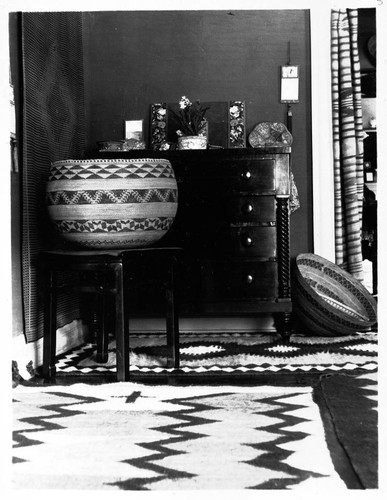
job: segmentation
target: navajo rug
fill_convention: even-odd
[[[31,387],[20,385],[14,389],[14,437],[12,489],[143,490],[252,490],[256,489],[293,490],[300,492],[333,491],[342,492],[347,489],[346,483],[335,469],[328,449],[318,406],[313,400],[312,387],[236,386],[177,386],[149,385],[130,382],[115,383],[96,385],[80,384]]]
[[[377,370],[377,333],[368,332],[342,337],[312,337],[299,334],[292,335],[289,344],[284,344],[277,334],[270,335],[243,333],[205,334],[180,334],[180,374],[202,376],[225,374],[249,375],[298,374],[367,373]],[[165,334],[141,334],[130,336],[130,374],[135,375],[167,374],[174,372],[173,368],[166,368],[167,347]],[[113,338],[109,343],[107,363],[96,363],[96,346],[90,343],[79,347],[59,357],[56,367],[58,375],[79,375],[114,374],[116,369],[115,352],[115,342]]]

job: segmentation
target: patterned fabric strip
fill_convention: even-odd
[[[356,8],[346,10],[332,10],[331,25],[332,102],[333,121],[334,177],[335,203],[335,228],[336,262],[358,279],[363,280],[361,240],[361,225],[364,182],[363,177],[363,141],[361,95],[359,54],[357,45],[358,23],[358,17]]]
[[[43,312],[38,297],[39,289],[36,262],[39,252],[54,244],[45,200],[46,186],[51,162],[57,161],[63,158],[82,157],[84,153],[85,133],[82,45],[82,14],[78,12],[23,12],[22,17],[23,111],[22,203],[22,235],[23,307],[25,336],[28,342],[36,341],[43,333]],[[79,295],[64,291],[58,299],[58,314],[59,326],[70,323],[79,317]]]

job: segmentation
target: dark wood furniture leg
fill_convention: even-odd
[[[97,362],[103,363],[107,362],[108,358],[108,344],[106,324],[106,297],[105,293],[101,293],[97,295],[98,312],[97,310],[98,320],[98,325],[96,339],[97,351],[96,356]]]
[[[98,323],[97,334],[96,338],[97,350],[96,358],[98,362],[105,363],[108,361],[108,335],[107,312],[107,301],[108,299],[106,289],[106,270],[104,269],[102,280],[101,288],[101,292],[97,296],[98,300],[97,304],[98,310],[97,309]]]
[[[290,248],[289,221],[289,201],[287,197],[282,198],[278,196],[277,201],[277,237],[278,259],[278,302],[289,302],[291,305],[290,282]],[[280,333],[284,342],[288,342],[290,338],[291,328],[290,329],[291,315],[291,311],[282,312],[282,319]]]
[[[112,264],[115,278],[115,321],[116,343],[117,381],[127,381],[129,378],[129,322],[128,311],[129,309],[126,298],[126,289],[129,283],[126,276],[124,263],[121,259],[121,262]]]
[[[43,377],[47,379],[54,378],[56,373],[55,363],[56,359],[56,313],[57,301],[56,278],[56,271],[49,264],[44,267],[44,322],[43,345],[43,364],[42,371]]]
[[[176,284],[176,258],[172,257],[168,262],[167,271],[167,279],[165,285],[166,309],[166,325],[167,339],[168,353],[167,366],[177,369],[179,368],[179,333],[178,310],[176,302],[176,292],[175,288]]]
[[[282,313],[282,317],[281,334],[284,343],[288,343],[290,341],[291,331],[291,326],[292,314],[289,312],[284,312],[286,313]]]

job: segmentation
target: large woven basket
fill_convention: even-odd
[[[356,332],[366,331],[377,322],[377,305],[375,300],[363,285],[350,274],[331,262],[315,254],[306,253],[298,255],[294,271],[294,278],[292,286],[292,294],[296,315],[311,333],[327,336],[338,336],[352,334]]]
[[[113,160],[66,160],[54,162],[51,166],[46,193],[49,214],[56,228],[64,239],[79,246],[97,249],[115,249],[146,246],[153,244],[165,235],[170,228],[176,215],[178,198],[177,185],[173,169],[169,161],[165,159],[115,159]]]

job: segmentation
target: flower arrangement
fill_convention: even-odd
[[[182,96],[179,102],[180,112],[179,114],[175,114],[178,120],[180,125],[180,129],[176,131],[178,136],[187,136],[191,135],[194,136],[201,135],[201,132],[205,124],[205,115],[210,106],[203,107],[198,99],[194,104],[185,96]]]

